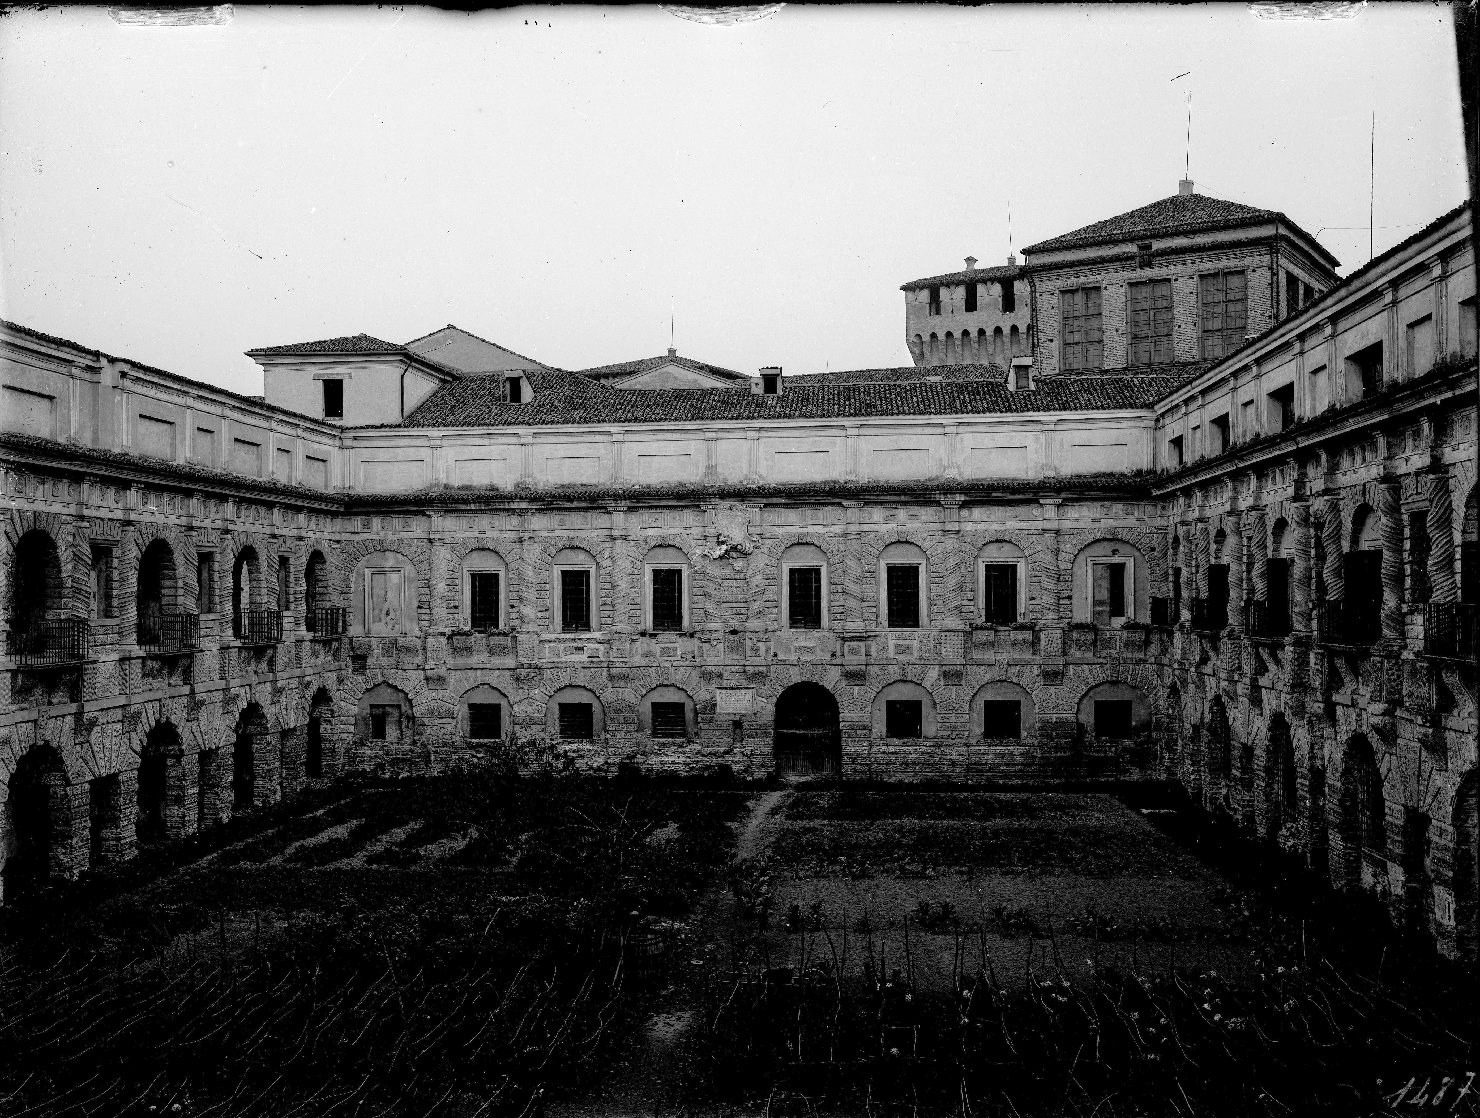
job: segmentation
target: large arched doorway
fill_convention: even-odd
[[[162,721],[149,732],[140,756],[137,784],[137,837],[140,843],[160,842],[178,830],[178,804],[170,805],[172,776],[177,776],[182,749],[178,732],[170,721]]]
[[[1264,794],[1266,818],[1265,837],[1274,842],[1286,825],[1296,822],[1298,817],[1298,797],[1294,750],[1290,726],[1284,714],[1277,711],[1272,717],[1268,726]]]
[[[777,772],[783,775],[838,774],[841,769],[841,739],[838,704],[831,692],[816,682],[800,682],[786,689],[777,699],[774,715],[774,754]]]
[[[324,776],[324,733],[326,725],[332,717],[332,700],[326,688],[321,688],[315,693],[310,709],[310,714],[307,726],[305,748],[305,777],[310,780],[318,780]]]
[[[253,702],[247,706],[238,721],[233,749],[232,781],[233,797],[233,810],[238,812],[251,809],[257,797],[257,746],[258,738],[267,734],[269,730],[266,718],[260,706]]]
[[[45,886],[54,878],[69,876],[72,835],[72,818],[66,787],[67,781],[61,755],[51,746],[35,746],[22,757],[10,779],[7,805],[15,846],[4,866],[4,885],[7,896],[32,892]]]

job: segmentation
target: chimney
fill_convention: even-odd
[[[1007,265],[1011,267],[1016,266],[1017,263],[1015,254],[1009,253],[1007,257]]]
[[[670,358],[676,357],[677,352],[675,347],[669,346],[667,353]]]
[[[778,396],[782,394],[781,381],[783,371],[781,367],[763,367],[759,369],[760,385],[760,394]]]
[[[970,271],[975,270],[977,263],[977,258],[968,255],[965,259],[966,270]]]
[[[1189,178],[1184,178],[1179,181],[1179,195],[1189,195],[1194,193],[1194,182]]]

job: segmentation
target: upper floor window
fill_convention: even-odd
[[[504,627],[505,615],[506,567],[501,556],[492,550],[479,548],[471,551],[464,557],[461,596],[462,610],[466,625],[470,630],[486,632]]]
[[[1407,325],[1405,333],[1406,350],[1405,354],[1408,377],[1417,377],[1428,371],[1434,365],[1434,332],[1432,315],[1426,314]]]
[[[595,628],[594,590],[596,569],[594,559],[587,553],[578,549],[565,549],[556,555],[554,564],[556,607],[559,629],[563,632],[589,632]]]
[[[892,544],[885,548],[881,560],[883,579],[883,614],[886,628],[912,629],[924,627],[926,615],[924,587],[926,575],[925,553],[915,545],[901,542]]]
[[[1066,370],[1099,369],[1103,363],[1103,330],[1101,312],[1101,288],[1091,287],[1061,291],[1062,345],[1061,367]]]
[[[1205,360],[1218,359],[1238,349],[1244,342],[1247,326],[1246,273],[1242,270],[1200,275],[1199,280],[1199,295],[1201,326],[1201,357]]]
[[[1458,339],[1459,351],[1463,357],[1474,357],[1477,352],[1477,303],[1475,295],[1458,303]]]
[[[1013,279],[1009,278],[999,282],[1000,302],[1000,309],[1003,314],[1012,314],[1015,310],[1015,287]]]
[[[216,612],[215,559],[215,552],[199,551],[197,557],[198,612],[208,614]]]
[[[1294,383],[1288,383],[1268,392],[1269,409],[1268,420],[1270,431],[1281,432],[1292,426],[1295,420],[1294,393]]]
[[[1128,365],[1164,364],[1174,360],[1173,345],[1173,318],[1172,285],[1170,279],[1128,284],[1130,338],[1129,342]]]
[[[1153,263],[1153,246],[1151,242],[1143,242],[1136,245],[1137,259],[1137,268],[1143,270],[1152,267]]]
[[[344,397],[343,388],[344,380],[335,378],[321,380],[323,396],[323,416],[327,419],[342,419],[344,415],[343,403]]]
[[[1026,593],[1026,559],[1018,545],[1005,541],[995,541],[985,545],[978,554],[978,587],[979,616],[984,624],[1012,624],[1022,619]]]
[[[1089,564],[1091,607],[1091,618],[1096,624],[1107,625],[1119,620],[1131,619],[1130,605],[1131,597],[1127,592],[1131,576],[1131,561],[1127,558],[1091,558]]]
[[[1210,443],[1209,452],[1213,454],[1219,454],[1227,451],[1230,446],[1230,423],[1228,414],[1224,413],[1212,418],[1209,423],[1210,431],[1209,430]]]
[[[1346,360],[1346,385],[1349,398],[1358,398],[1378,392],[1384,385],[1383,342],[1377,342],[1350,355]]]
[[[826,558],[820,547],[810,544],[796,544],[786,549],[781,558],[782,588],[784,599],[782,610],[787,628],[794,629],[824,629],[827,615]]]
[[[927,290],[928,296],[928,315],[941,315],[941,290],[940,285],[930,285]]]
[[[110,545],[92,544],[91,549],[93,589],[92,616],[99,619],[115,618],[115,549]]]
[[[688,615],[688,605],[686,589],[687,562],[684,553],[676,547],[664,546],[653,548],[648,554],[646,561],[649,628],[656,631],[678,631],[685,628]]]
[[[1181,435],[1171,437],[1168,442],[1170,465],[1174,467],[1179,467],[1185,464],[1184,440]]]
[[[518,375],[505,377],[507,402],[516,404],[523,402],[522,379]]]
[[[965,284],[964,293],[964,310],[969,313],[974,312],[978,309],[977,302],[978,291],[977,286],[974,282],[969,282]]]

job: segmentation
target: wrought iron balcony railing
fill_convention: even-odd
[[[1227,603],[1214,599],[1195,597],[1191,599],[1191,624],[1193,629],[1203,632],[1215,633],[1227,628]]]
[[[268,645],[280,643],[282,638],[282,613],[277,610],[244,610],[234,616],[233,631],[238,640],[247,645]]]
[[[158,609],[147,611],[140,616],[137,633],[137,642],[140,650],[149,655],[183,655],[197,650],[199,646],[199,617],[195,614],[177,610]]]
[[[1480,622],[1480,606],[1473,603],[1448,602],[1444,603],[1431,603],[1426,607],[1425,626],[1425,649],[1430,655],[1459,658],[1473,658],[1477,652],[1477,626]]]
[[[1380,635],[1381,627],[1378,602],[1348,602],[1342,599],[1329,599],[1316,607],[1319,638],[1322,643],[1352,645],[1369,645],[1375,642]]]
[[[1267,601],[1252,600],[1245,603],[1244,628],[1249,635],[1256,638],[1277,639],[1287,636],[1291,629],[1289,612],[1272,609]]]
[[[21,668],[45,668],[65,666],[83,661],[88,657],[90,628],[88,620],[79,618],[32,618],[23,620],[7,631],[7,653]]]
[[[305,629],[316,639],[327,639],[339,636],[345,633],[347,628],[347,609],[343,607],[310,607],[305,614]]]

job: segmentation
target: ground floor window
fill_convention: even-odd
[[[469,719],[469,737],[473,739],[486,740],[497,740],[502,738],[502,705],[498,703],[468,703]]]
[[[1131,737],[1132,727],[1132,703],[1130,699],[1102,700],[1094,701],[1094,726],[1096,737],[1102,739],[1125,739]]]
[[[983,700],[982,708],[983,712],[982,737],[994,739],[1021,739],[1021,702],[1017,700],[989,700]]]
[[[651,707],[651,731],[653,737],[673,738],[686,738],[686,714],[684,702],[652,702]]]
[[[395,705],[372,705],[370,709],[370,736],[372,740],[383,741],[399,741],[401,737],[400,708]]]
[[[919,700],[892,700],[885,701],[885,733],[887,738],[921,738],[923,734],[923,703]]]
[[[593,708],[590,703],[569,703],[563,702],[558,704],[558,722],[560,738],[574,740],[591,740],[594,736],[594,717]]]

